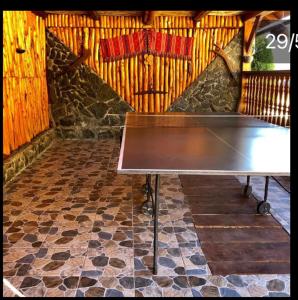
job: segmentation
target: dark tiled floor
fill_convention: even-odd
[[[118,161],[119,147],[118,140],[104,139],[97,141],[56,141],[38,160],[4,188],[4,258],[4,277],[26,296],[192,296],[276,296],[289,294],[290,275],[211,276],[209,269],[196,234],[188,204],[183,195],[178,176],[161,176],[161,201],[159,245],[159,276],[152,276],[152,219],[142,214],[141,205],[144,200],[142,189],[144,176],[117,175],[116,170]],[[4,289],[4,296],[14,295],[10,290]]]

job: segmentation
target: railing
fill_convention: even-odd
[[[290,127],[290,71],[244,71],[242,79],[243,85],[243,102],[245,106],[243,113],[250,115],[254,115],[258,118],[269,122],[275,124],[286,127]]]

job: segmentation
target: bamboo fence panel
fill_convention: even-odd
[[[22,145],[31,141],[33,137],[40,133],[49,127],[48,104],[48,98],[46,78],[45,21],[41,18],[28,11],[4,11],[3,14],[3,155],[9,155]],[[25,49],[24,53],[20,54],[16,53],[17,48]]]
[[[99,52],[99,39],[119,36],[125,34],[130,34],[145,27],[141,16],[134,17],[114,16],[101,16],[95,21],[86,16],[78,15],[61,16],[61,23],[58,14],[47,16],[46,25],[50,31],[54,34],[77,55],[80,55],[82,47],[88,47],[91,51],[91,56],[85,62],[125,100],[138,112],[159,112],[166,111],[169,107],[184,91],[207,67],[215,59],[214,48],[214,42],[224,48],[238,32],[243,25],[239,16],[207,16],[195,23],[191,17],[159,16],[154,18],[153,28],[164,33],[174,34],[184,36],[194,37],[194,44],[192,57],[190,63],[182,59],[154,56],[153,59],[141,55],[112,62],[103,62]],[[135,93],[147,90],[152,87],[156,90],[166,93],[147,94],[139,95]]]

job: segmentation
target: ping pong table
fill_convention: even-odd
[[[257,212],[264,214],[270,212],[270,206],[267,200],[269,180],[269,176],[290,176],[290,129],[267,123],[259,119],[237,113],[218,113],[214,114],[206,113],[199,114],[191,113],[136,113],[128,112],[126,117],[117,171],[120,174],[146,174],[147,196],[147,201],[152,200],[152,216],[154,220],[154,240],[153,273],[157,275],[158,227],[160,175],[167,174],[204,175],[242,175],[247,176],[247,182],[242,191],[247,195],[251,194],[250,175],[266,176],[264,198],[257,206]],[[151,188],[151,175],[155,175],[155,184],[154,189]]]

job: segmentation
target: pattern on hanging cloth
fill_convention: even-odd
[[[103,58],[104,62],[117,60],[119,59],[131,57],[143,53],[152,54],[154,55],[170,57],[174,58],[191,59],[194,39],[193,37],[186,37],[163,33],[152,30],[142,30],[128,35],[124,35],[117,37],[105,39],[100,39],[100,53]]]

